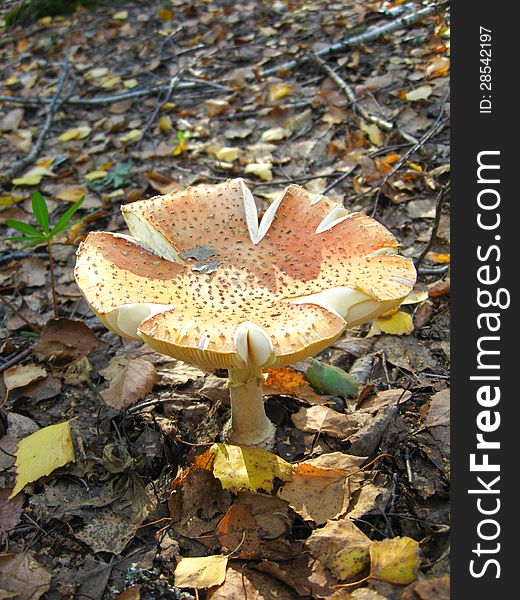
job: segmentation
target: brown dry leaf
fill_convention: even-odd
[[[371,540],[347,518],[337,521],[330,521],[322,528],[315,530],[307,540],[305,544],[313,556],[317,558],[339,581],[348,581],[358,579],[360,575],[370,564],[369,548],[371,544]]]
[[[130,359],[125,356],[115,356],[110,361],[108,366],[99,372],[110,382],[110,386],[100,394],[106,404],[113,408],[123,410],[138,401],[143,399],[153,388],[157,380],[157,374],[155,366],[146,360],[138,358],[134,359]]]
[[[410,597],[406,596],[406,600],[450,600],[450,575],[444,575],[446,576],[429,579],[416,583],[413,587],[411,591]]]
[[[371,561],[370,570],[370,577],[392,583],[404,585],[416,580],[420,563],[418,542],[408,537],[397,537],[390,539],[386,539],[380,542],[374,540],[369,548]]]
[[[316,405],[308,408],[304,407],[290,417],[296,427],[301,431],[312,433],[323,433],[339,439],[343,439],[356,432],[360,426],[360,416],[355,414],[351,415],[346,415],[324,406]]]
[[[377,353],[384,353],[387,362],[411,372],[422,371],[426,369],[435,369],[437,366],[437,362],[426,345],[421,341],[412,336],[405,336],[401,337],[388,335],[378,337],[373,347],[373,351]]]
[[[167,194],[172,192],[181,191],[182,187],[178,182],[173,179],[162,174],[154,171],[149,172],[145,173],[145,177],[148,182],[154,189],[158,191],[162,194]],[[171,148],[168,152],[168,154],[171,152]]]
[[[214,478],[210,471],[204,469],[204,465],[199,466],[197,462],[187,473],[182,482],[176,482],[168,503],[171,516],[173,520],[172,527],[180,534],[188,538],[207,537],[214,532],[215,528],[230,507],[231,501],[230,493],[222,488],[221,482]]]
[[[46,370],[41,366],[34,364],[30,364],[28,365],[20,365],[14,366],[4,371],[4,382],[7,389],[9,391],[13,389],[23,387],[35,381],[45,378],[47,374]]]
[[[8,112],[2,119],[0,123],[0,131],[16,131],[19,127],[24,115],[24,109],[20,108],[15,108]]]
[[[280,498],[286,500],[289,504],[304,520],[313,521],[319,526],[328,520],[336,518],[342,515],[347,511],[350,497],[350,491],[345,472],[335,469],[327,469],[300,462],[293,470],[292,479],[286,483],[279,494]]]
[[[87,524],[79,529],[74,531],[74,536],[91,547],[94,552],[109,552],[117,555],[121,553],[132,538],[135,536],[136,530],[130,521],[117,515],[107,508],[107,509],[98,510],[94,516],[90,518]]]
[[[16,600],[37,600],[47,592],[50,588],[51,576],[46,569],[37,562],[31,553],[27,552],[21,554],[6,554],[0,557],[0,597],[7,599],[16,598]]]
[[[261,534],[262,533],[253,515],[249,505],[238,502],[230,507],[226,514],[219,523],[216,529],[215,534],[222,547],[232,551],[236,548],[240,548],[239,557],[245,559],[249,559],[256,556],[260,542]]]
[[[384,390],[379,392],[364,399],[356,408],[359,409],[370,412],[375,412],[387,406],[395,406],[400,405],[409,400],[412,396],[412,392],[399,388],[394,389]]]
[[[297,398],[305,401],[311,404],[323,404],[324,398],[316,393],[309,384],[303,375],[290,368],[279,368],[275,369],[266,369],[267,377],[263,385],[263,390],[265,395],[285,395]]]
[[[29,256],[23,260],[19,269],[17,279],[27,287],[40,287],[46,285],[47,279],[48,264],[39,258],[34,256]]]
[[[77,360],[82,357],[88,355],[100,342],[90,328],[81,321],[74,321],[67,318],[61,318],[48,321],[42,331],[39,342],[35,347],[34,352],[39,359],[48,362],[62,365]]]
[[[82,197],[86,195],[88,191],[87,186],[68,186],[60,188],[56,193],[55,197],[61,200],[73,203],[79,201]]]
[[[254,600],[296,600],[299,596],[280,581],[269,576],[263,573],[258,572],[249,567],[239,563],[232,563],[228,568],[224,584],[218,588],[208,590],[207,597],[208,600]]]
[[[12,488],[2,487],[0,490],[0,533],[5,534],[15,528],[18,524],[22,515],[25,498],[24,494],[19,494],[11,499],[9,499],[12,492]]]

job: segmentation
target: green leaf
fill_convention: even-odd
[[[51,238],[64,231],[70,227],[74,224],[69,222],[74,213],[79,209],[85,198],[85,196],[83,196],[75,203],[64,213],[50,232],[49,237]]]
[[[313,387],[329,395],[356,398],[359,393],[359,384],[354,378],[345,371],[337,367],[321,363],[311,357],[308,361],[310,365],[305,374],[306,377]]]
[[[32,209],[38,223],[41,227],[45,233],[49,234],[49,217],[48,208],[45,200],[41,193],[37,189],[32,196]]]
[[[15,220],[9,220],[9,219],[4,222],[7,226],[25,234],[29,234],[31,236],[42,236],[44,235],[41,231],[34,227],[28,224],[21,221]]]

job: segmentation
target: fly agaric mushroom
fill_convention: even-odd
[[[413,288],[416,276],[412,261],[397,254],[398,242],[386,228],[363,213],[349,211],[321,195],[291,184],[268,208],[259,222],[255,199],[241,178],[219,184],[189,187],[184,191],[132,203],[121,208],[131,235],[102,232],[90,233],[78,250],[75,278],[90,307],[108,328],[126,338],[145,341],[153,350],[207,369],[228,369],[232,416],[225,439],[238,445],[272,447],[275,428],[265,414],[262,392],[262,369],[285,366],[320,352],[340,337],[346,328],[365,323],[398,306]]]

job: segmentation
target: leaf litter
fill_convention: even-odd
[[[2,284],[0,364],[9,393],[0,413],[1,515],[13,554],[2,566],[14,579],[0,579],[0,590],[12,595],[20,591],[38,599],[52,583],[65,597],[85,588],[74,573],[94,571],[98,597],[145,597],[147,590],[166,590],[181,597],[238,598],[292,597],[374,599],[445,593],[447,535],[429,523],[447,523],[449,448],[447,379],[449,375],[449,275],[424,275],[401,311],[378,319],[371,334],[369,325],[350,331],[311,364],[303,364],[269,373],[265,385],[267,411],[279,430],[274,452],[258,455],[215,442],[230,409],[223,373],[208,374],[174,361],[144,355],[135,342],[123,341],[103,328],[82,300],[72,275],[75,248],[91,228],[121,231],[120,204],[237,176],[246,177],[262,213],[288,180],[325,194],[353,210],[372,212],[396,234],[406,254],[415,260],[429,242],[436,195],[449,175],[446,98],[449,70],[448,14],[443,9],[402,31],[323,57],[354,91],[357,103],[377,120],[364,119],[331,79],[311,63],[284,64],[309,52],[304,36],[312,34],[317,52],[341,40],[349,29],[375,27],[390,20],[380,3],[349,2],[339,10],[327,0],[295,12],[279,2],[268,7],[260,25],[255,4],[241,3],[233,14],[223,4],[169,5],[156,1],[122,10],[105,7],[0,30],[7,69],[3,94],[12,97],[0,107],[0,172],[30,152],[39,136],[58,79],[67,42],[74,39],[70,60],[77,88],[56,114],[35,160],[1,183],[0,216],[36,225],[31,208],[32,191],[40,188],[54,220],[85,194],[79,214],[83,219],[53,243],[60,319],[54,321],[49,295],[51,273],[43,247],[28,253],[11,241],[0,252],[0,280]],[[449,213],[445,209],[424,266],[449,269]],[[417,139],[441,123],[428,144],[406,159],[399,132],[385,129],[378,118],[386,118]],[[185,259],[209,275],[220,266],[209,239]],[[66,447],[49,431],[70,421]],[[177,88],[165,99],[170,79],[187,68]],[[419,560],[436,564],[435,574],[421,570]],[[26,535],[33,536],[31,554],[23,553]],[[31,449],[31,438],[42,431],[44,440]],[[334,587],[368,577],[359,587]],[[421,8],[417,3],[395,7],[395,11]],[[26,444],[38,459],[24,460]],[[121,569],[106,568],[114,557]],[[44,453],[42,447],[63,449]]]

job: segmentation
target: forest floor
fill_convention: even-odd
[[[0,598],[157,599],[161,598],[264,599],[443,600],[449,597],[449,11],[446,3],[385,33],[384,27],[425,8],[419,2],[343,1],[170,1],[122,2],[115,8],[81,9],[67,17],[46,17],[33,24],[0,29],[0,174],[0,223],[3,237],[16,234],[4,222],[12,218],[36,226],[30,197],[38,189],[48,202],[51,225],[82,195],[81,221],[53,241],[54,284],[45,245],[23,250],[20,242],[4,240],[0,248],[0,396]],[[392,231],[418,269],[418,284],[399,313],[351,330],[315,359],[349,372],[361,384],[354,398],[311,388],[305,378],[306,362],[271,374],[265,386],[267,412],[277,426],[276,465],[289,476],[264,476],[273,455],[262,456],[257,467],[266,482],[231,485],[228,477],[244,467],[230,449],[223,469],[219,434],[230,413],[224,372],[207,373],[109,333],[91,312],[74,281],[75,250],[90,230],[127,231],[119,208],[130,201],[243,176],[262,212],[289,182],[323,194],[351,210],[366,212]],[[50,425],[69,422],[75,459],[38,473],[38,464],[57,451]],[[44,432],[31,457],[22,455],[18,443],[37,431]],[[10,499],[19,472],[28,484]],[[59,320],[54,318],[51,288],[55,287]],[[182,562],[191,557],[215,557],[204,563]]]

